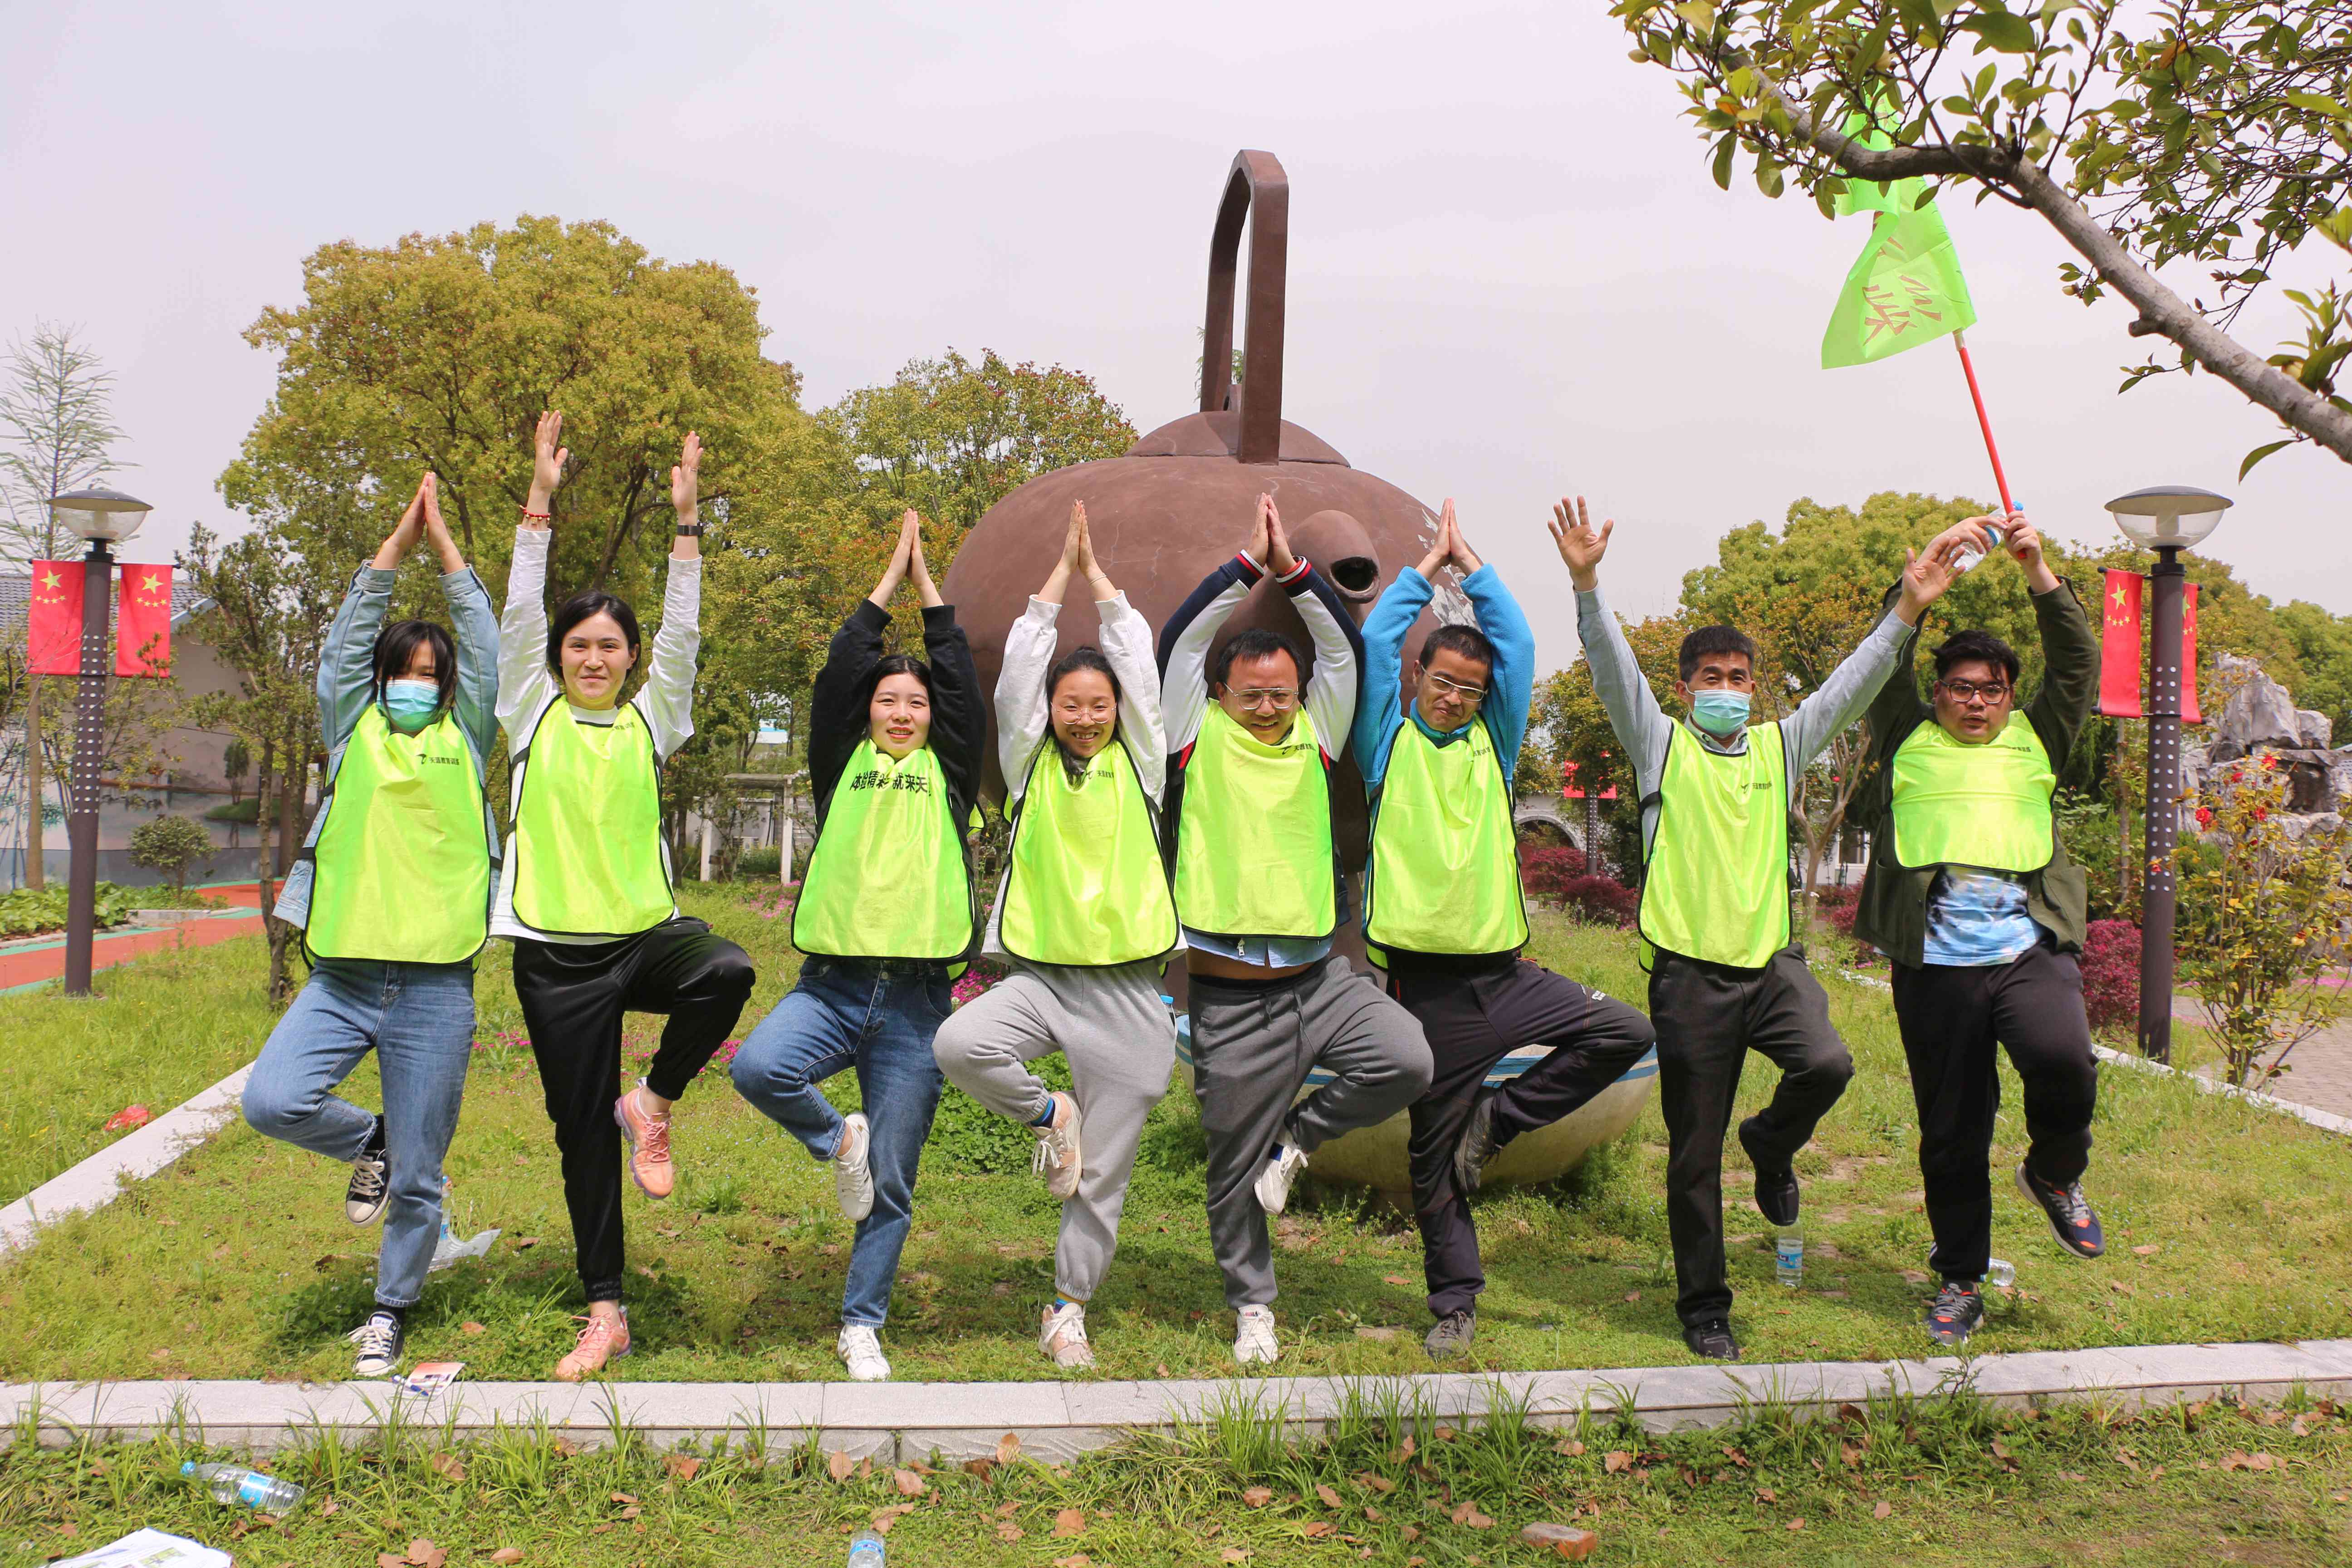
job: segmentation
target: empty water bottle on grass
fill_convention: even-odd
[[[883,1537],[871,1531],[861,1531],[851,1540],[845,1568],[886,1568],[887,1544]]]
[[[2007,1260],[1995,1258],[1990,1259],[1982,1283],[1984,1287],[2007,1289],[2014,1286],[2016,1275],[2014,1265]]]
[[[1792,1226],[1776,1228],[1774,1243],[1775,1262],[1774,1278],[1778,1285],[1792,1288],[1801,1286],[1803,1248],[1801,1227]]]
[[[221,1504],[247,1506],[266,1513],[280,1516],[296,1507],[307,1494],[303,1487],[237,1465],[184,1463],[181,1473],[202,1483]]]

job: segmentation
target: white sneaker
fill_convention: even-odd
[[[1255,1363],[1271,1364],[1277,1361],[1279,1353],[1276,1332],[1275,1315],[1269,1306],[1250,1304],[1240,1309],[1237,1315],[1237,1333],[1233,1351],[1237,1363],[1245,1365]]]
[[[852,1222],[861,1221],[870,1214],[874,1201],[874,1188],[869,1163],[870,1131],[867,1119],[863,1112],[847,1115],[834,1160],[836,1199],[843,1215]],[[887,1376],[887,1369],[875,1376]]]
[[[1067,1302],[1057,1308],[1049,1306],[1044,1312],[1039,1341],[1041,1351],[1053,1360],[1057,1367],[1066,1371],[1092,1370],[1096,1361],[1087,1336],[1083,1302]]]
[[[1284,1213],[1295,1178],[1307,1164],[1307,1155],[1294,1145],[1286,1143],[1277,1157],[1269,1161],[1254,1184],[1255,1194],[1264,1211],[1270,1215]]]
[[[1076,1193],[1082,1175],[1079,1108],[1072,1096],[1057,1091],[1051,1095],[1055,1111],[1054,1124],[1031,1129],[1038,1139],[1032,1172],[1045,1173],[1049,1196],[1065,1203]]]
[[[404,1332],[402,1320],[393,1312],[378,1310],[346,1337],[357,1348],[352,1375],[357,1378],[383,1377],[396,1367],[404,1349]]]
[[[882,1352],[876,1330],[870,1326],[844,1324],[840,1331],[836,1346],[836,1353],[844,1363],[852,1381],[873,1382],[887,1380],[891,1374],[890,1365]]]

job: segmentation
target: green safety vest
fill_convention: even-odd
[[[2039,869],[2053,858],[2055,839],[2052,802],[2057,780],[2046,750],[2030,721],[2012,711],[2003,730],[1989,742],[1972,745],[1957,740],[1932,720],[1919,723],[1895,752],[1891,773],[1892,812],[1896,861],[1908,868],[1956,864],[2019,874]]]
[[[676,913],[660,832],[659,765],[650,728],[633,700],[620,704],[610,725],[579,721],[561,696],[548,702],[523,751],[524,772],[515,815],[513,910],[520,922],[534,930],[558,935],[624,937],[649,930]]]
[[[965,952],[973,932],[973,910],[969,875],[943,769],[928,744],[896,761],[867,738],[861,742],[840,774],[813,849],[793,918],[793,942],[803,953],[880,959],[952,960]]]
[[[1059,751],[1050,740],[1036,752],[1015,816],[999,936],[1006,952],[1035,963],[1106,967],[1153,957],[1171,950],[1178,940],[1175,910],[1150,806],[1124,744],[1115,741],[1094,757],[1074,784]]]
[[[468,961],[486,942],[490,856],[478,763],[456,721],[446,712],[414,735],[393,729],[380,703],[366,708],[341,753],[317,841],[305,943],[320,958],[446,964]]]
[[[1658,793],[1658,817],[1645,863],[1637,921],[1640,935],[1653,948],[1728,966],[1759,970],[1790,941],[1787,775],[1783,731],[1774,721],[1748,729],[1746,752],[1730,755],[1709,749],[1678,724],[1670,741]]]
[[[1212,702],[1185,768],[1174,890],[1182,921],[1199,931],[1219,933],[1311,938],[1329,936],[1337,924],[1332,830],[1328,782],[1313,721],[1301,707],[1286,737],[1273,745],[1264,744]]]
[[[1486,723],[1475,718],[1463,736],[1440,746],[1409,716],[1397,731],[1374,811],[1366,898],[1366,938],[1377,963],[1381,949],[1448,955],[1485,955],[1515,952],[1529,939],[1518,872],[1510,788]]]

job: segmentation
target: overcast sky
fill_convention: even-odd
[[[1430,504],[1454,495],[1471,539],[1524,588],[1565,579],[1539,524],[1551,496],[1581,489],[1622,520],[1607,576],[1621,610],[1662,610],[1727,526],[1887,489],[1992,494],[1955,355],[1940,342],[1871,368],[1820,370],[1819,337],[1866,221],[1823,222],[1808,202],[1714,188],[1666,75],[1634,64],[1603,0],[1351,4],[690,5],[674,19],[643,5],[84,5],[0,0],[9,47],[0,204],[16,232],[0,255],[0,336],[46,319],[79,324],[118,375],[125,487],[158,507],[131,557],[167,560],[194,520],[233,527],[213,485],[271,389],[274,364],[238,336],[263,306],[297,301],[302,256],[336,237],[376,244],[526,212],[610,220],[662,258],[720,261],[760,291],[770,353],[801,368],[812,408],[951,345],[1083,368],[1146,430],[1185,411],[1192,394],[1209,223],[1227,163],[1243,145],[1276,152],[1293,181],[1286,415]],[[2310,447],[2281,453],[2240,484],[2236,463],[2276,426],[2218,382],[2168,376],[2118,398],[2127,306],[2081,307],[2057,291],[2062,244],[2030,213],[1959,205],[1948,214],[1983,321],[1969,337],[2018,497],[2052,533],[2105,542],[2106,497],[2159,480],[2203,484],[2239,500],[2213,547],[2261,591],[2352,612],[2346,466]],[[1571,619],[1528,593],[1548,666],[1575,656]],[[2291,323],[2283,307],[2249,319],[2240,334],[2265,353]]]

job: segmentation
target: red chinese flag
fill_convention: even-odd
[[[2138,574],[2107,568],[2103,593],[2102,669],[2097,712],[2112,718],[2144,718],[2141,696],[2141,634],[2144,580]]]
[[[79,668],[85,569],[80,562],[36,561],[32,564],[28,620],[28,654],[32,674],[77,676]]]
[[[122,566],[120,605],[117,611],[115,675],[133,677],[161,677],[169,674],[172,566],[127,563]]]
[[[2186,724],[2202,723],[2197,695],[2196,679],[2197,654],[2196,626],[2198,586],[2194,583],[2184,584],[2181,721]]]

